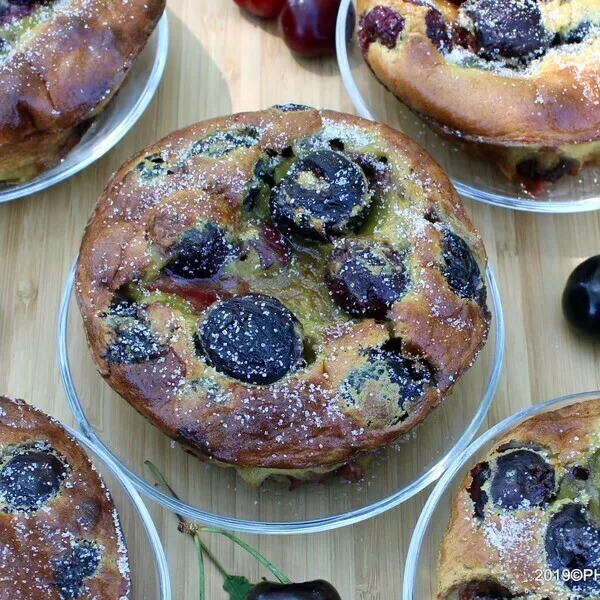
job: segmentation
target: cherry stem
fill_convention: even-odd
[[[149,460],[146,460],[144,464],[148,467],[154,476],[157,481],[157,485],[163,485],[176,500],[181,501],[177,494],[171,487],[166,480],[159,469]],[[180,523],[186,523],[185,519],[180,513],[175,512],[175,514]]]
[[[228,578],[231,576],[208,548],[201,540],[198,534],[199,532],[214,533],[221,535],[229,539],[244,549],[276,577],[282,584],[289,584],[293,582],[280,571],[275,566],[256,550],[238,537],[224,530],[213,527],[207,527],[194,524],[189,524],[182,515],[175,513],[180,523],[178,528],[180,532],[190,535],[194,540],[198,556],[200,567],[201,594],[200,599],[205,600],[205,579],[203,555],[204,552],[224,577]],[[158,468],[150,461],[146,459],[145,464],[150,470],[158,482],[158,485],[163,485],[175,499],[180,501],[178,496],[168,483]]]
[[[203,545],[198,535],[194,535],[193,537],[197,555],[199,568],[199,600],[206,600],[206,591],[205,568],[203,554]]]
[[[209,559],[221,574],[224,578],[229,579],[231,576],[216,557],[203,542],[203,548],[204,552]],[[197,535],[194,537],[198,537]]]
[[[255,549],[238,537],[224,530],[213,527],[208,527],[192,524],[180,524],[179,530],[187,533],[191,535],[201,532],[206,533],[213,533],[221,535],[231,540],[249,553],[268,570],[283,584],[289,584],[293,582],[280,571],[269,561]]]

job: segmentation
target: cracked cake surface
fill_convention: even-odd
[[[130,577],[127,551],[118,515],[110,494],[83,449],[58,422],[24,402],[0,397],[0,532],[2,550],[0,554],[0,598],[10,600],[21,598],[29,600],[75,600],[79,598],[95,598],[99,600],[127,600],[130,590]]]
[[[392,442],[419,423],[450,391],[463,372],[474,362],[487,337],[490,321],[484,279],[487,258],[480,238],[468,219],[459,198],[443,172],[420,147],[390,128],[338,113],[293,105],[210,120],[172,134],[124,164],[101,196],[86,229],[77,266],[76,293],[90,349],[103,378],[152,423],[196,455],[242,469],[270,469],[284,473],[334,469]]]

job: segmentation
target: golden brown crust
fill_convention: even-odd
[[[476,476],[476,469],[472,470],[461,483],[453,501],[449,525],[442,543],[438,573],[439,600],[472,598],[458,594],[470,583],[488,581],[501,585],[516,597],[525,597],[535,599],[569,600],[577,595],[564,584],[543,576],[551,567],[547,562],[545,546],[546,530],[551,517],[564,507],[574,502],[585,507],[589,501],[585,493],[569,494],[566,487],[567,476],[574,467],[589,467],[589,462],[600,447],[600,399],[575,404],[528,419],[502,437],[488,454],[480,459],[478,465],[492,464],[494,458],[505,452],[507,443],[512,448],[530,448],[539,453],[554,470],[556,481],[556,492],[549,502],[536,506],[525,506],[516,510],[502,509],[495,505],[489,495],[482,516],[476,516],[474,498],[470,490]]]
[[[240,114],[208,121],[172,134],[124,164],[104,192],[91,217],[83,239],[76,277],[76,290],[90,348],[100,372],[111,386],[154,424],[197,454],[237,466],[298,469],[346,463],[361,453],[374,451],[414,427],[447,395],[462,372],[469,367],[486,339],[490,317],[486,307],[453,293],[440,269],[443,232],[448,229],[464,239],[483,273],[487,259],[480,239],[466,215],[458,196],[439,167],[412,141],[387,127],[347,115],[310,109],[286,111],[275,108],[261,112]],[[210,219],[251,240],[265,224],[249,225],[241,209],[256,162],[267,150],[280,152],[303,140],[342,138],[347,155],[360,152],[385,155],[392,180],[385,192],[387,207],[373,222],[371,234],[362,232],[353,237],[389,242],[408,251],[407,268],[413,278],[411,291],[389,311],[395,337],[404,338],[403,355],[427,360],[436,379],[404,421],[390,425],[389,408],[375,393],[374,399],[353,407],[341,401],[340,391],[353,367],[366,363],[368,350],[379,347],[391,338],[388,327],[371,319],[352,319],[339,311],[326,290],[319,261],[299,277],[292,267],[284,265],[268,276],[241,275],[242,264],[235,261],[217,285],[234,285],[233,294],[252,291],[275,296],[296,314],[307,333],[314,337],[315,357],[308,366],[270,385],[247,385],[223,375],[200,359],[195,352],[194,332],[205,317],[206,309],[187,312],[166,305],[164,297],[145,296],[151,329],[164,346],[158,359],[121,365],[106,359],[114,335],[106,316],[116,291],[134,279],[148,281],[179,235],[201,219]],[[246,130],[250,127],[259,132],[259,140],[251,147],[238,149],[218,159],[189,155],[193,143],[219,131]],[[138,168],[145,157],[160,155],[163,175],[145,182]],[[218,389],[210,397],[206,382]]]
[[[39,9],[28,17],[28,35],[17,33],[11,36],[9,47],[0,58],[0,180],[27,179],[58,160],[65,145],[80,125],[98,115],[119,88],[134,60],[143,48],[165,8],[165,0],[70,0]]]
[[[383,84],[414,111],[428,118],[464,145],[471,144],[505,146],[527,146],[535,156],[536,147],[551,148],[600,140],[600,36],[596,35],[584,43],[567,45],[551,49],[543,56],[521,70],[509,69],[476,57],[473,53],[455,44],[450,52],[440,51],[427,35],[425,17],[433,5],[442,13],[448,26],[458,27],[458,8],[448,0],[433,0],[429,3],[406,0],[358,0],[358,12],[361,17],[377,6],[390,7],[405,19],[404,29],[393,49],[375,39],[365,50],[365,57],[370,67]],[[572,0],[565,9],[565,3],[551,0],[543,4],[546,25],[553,31],[578,18],[600,22],[597,4],[594,0]]]
[[[33,600],[57,600],[68,596],[60,594],[57,584],[60,565],[80,542],[89,542],[100,550],[100,561],[93,576],[84,578],[80,590],[81,597],[109,600],[121,600],[129,597],[130,583],[127,554],[117,513],[109,493],[84,451],[68,434],[60,424],[26,403],[0,397],[0,445],[2,466],[22,448],[43,447],[61,458],[67,465],[67,474],[56,494],[35,510],[28,511],[8,509],[4,496],[0,501],[0,536],[2,540],[2,554],[0,558],[0,588],[12,590],[11,598],[21,597]]]

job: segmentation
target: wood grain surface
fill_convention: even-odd
[[[74,424],[58,378],[55,332],[61,291],[89,214],[107,179],[125,159],[141,148],[177,128],[213,116],[292,101],[349,112],[354,111],[339,76],[335,59],[307,62],[294,59],[278,37],[275,24],[259,22],[243,15],[231,0],[169,0],[171,40],[167,71],[155,99],[143,117],[118,147],[101,160],[73,178],[45,192],[0,206],[0,365],[0,393],[24,398],[69,424]],[[567,275],[580,260],[600,252],[600,212],[561,217],[520,213],[467,202],[471,217],[482,234],[500,286],[507,326],[506,361],[498,392],[485,423],[486,428],[521,408],[564,394],[600,388],[600,346],[580,340],[570,333],[560,313],[560,297]],[[418,515],[427,496],[427,490],[393,511],[355,526],[317,535],[284,537],[244,536],[295,580],[325,578],[335,583],[344,600],[388,600],[400,597],[405,553]],[[149,505],[167,551],[175,599],[198,598],[197,569],[192,543],[177,531],[176,517],[160,507]],[[252,559],[226,540],[210,539],[212,550],[232,573],[244,574],[254,580],[265,574]],[[218,571],[208,568],[208,599],[226,599]]]

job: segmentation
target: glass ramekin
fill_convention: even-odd
[[[118,512],[129,554],[130,571],[132,582],[131,600],[171,600],[171,589],[167,562],[158,533],[150,515],[139,494],[109,452],[91,441],[80,433],[68,427],[64,426],[77,442],[82,445],[110,493]]]
[[[407,435],[403,443],[378,453],[370,466],[364,482],[352,484],[336,479],[322,485],[304,485],[292,490],[275,482],[268,482],[258,489],[252,488],[238,478],[233,470],[204,463],[182,451],[180,447],[148,422],[106,384],[98,373],[87,347],[80,314],[73,294],[74,270],[70,272],[61,302],[58,329],[58,354],[62,382],[72,410],[80,428],[98,447],[111,454],[142,493],[158,503],[193,520],[233,530],[264,534],[287,534],[323,531],[359,522],[397,506],[436,480],[466,447],[482,423],[496,391],[504,355],[504,324],[499,294],[492,271],[488,266],[487,282],[493,321],[488,341],[475,364],[458,382],[452,396],[433,412],[418,429]],[[147,458],[157,465],[184,501],[175,500],[155,487],[153,478],[143,464]]]
[[[105,111],[95,121],[79,143],[68,153],[60,163],[47,170],[31,181],[21,184],[0,186],[0,203],[10,201],[36,193],[52,186],[72,176],[96,161],[114,147],[131,129],[147,108],[157,89],[165,69],[168,54],[169,38],[168,17],[165,13],[147,42],[146,46],[135,61],[119,91]]]
[[[367,65],[360,51],[355,30],[349,39],[347,33],[352,23],[348,20],[349,11],[356,8],[356,0],[342,0],[338,15],[336,37],[337,59],[344,84],[358,114],[364,118],[385,123],[405,133],[422,145],[440,164],[449,176],[457,190],[464,197],[494,205],[520,210],[547,213],[573,213],[600,209],[600,167],[585,167],[578,176],[565,176],[535,199],[528,195],[517,185],[511,182],[492,164],[468,154],[435,133],[379,82]]]
[[[437,600],[437,577],[438,561],[442,538],[448,525],[451,505],[457,490],[469,470],[496,444],[498,440],[522,422],[536,415],[555,410],[579,402],[600,398],[600,391],[593,391],[565,396],[532,406],[513,415],[496,425],[475,441],[463,452],[456,459],[440,479],[427,501],[416,525],[408,551],[405,567],[402,600]]]

